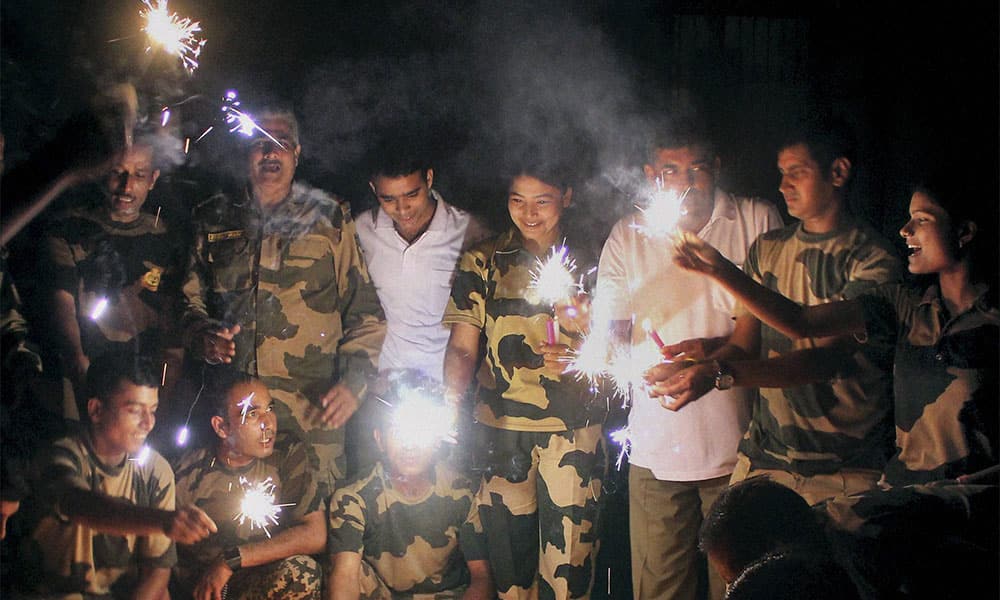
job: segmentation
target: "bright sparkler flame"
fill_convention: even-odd
[[[632,225],[644,235],[651,238],[666,238],[674,232],[680,219],[686,214],[683,203],[687,196],[693,188],[689,187],[681,194],[668,190],[662,189],[662,185],[658,181],[657,189],[650,197],[645,207],[639,206],[635,207],[643,214],[643,224]]]
[[[454,442],[455,418],[453,410],[428,392],[418,388],[403,387],[398,393],[399,401],[393,408],[390,426],[393,435],[403,440],[406,445],[422,448],[430,448],[442,441]]]
[[[630,431],[628,427],[623,428],[610,433],[610,436],[613,442],[621,446],[620,452],[616,461],[616,469],[620,470],[624,459],[630,455],[631,447],[631,442]]]
[[[655,343],[651,341],[646,341],[636,345],[622,345],[613,349],[612,358],[609,363],[607,371],[615,386],[616,395],[627,401],[631,389],[640,388],[645,384],[644,376],[645,372],[662,361],[661,353]]]
[[[108,299],[105,297],[101,297],[98,301],[92,310],[89,316],[93,320],[98,320],[103,314],[107,308],[109,303]]]
[[[545,260],[537,259],[536,268],[532,270],[529,288],[537,302],[552,304],[571,297],[580,289],[580,285],[572,278],[576,267],[575,259],[568,255],[568,247],[564,246],[553,247],[550,254]]]
[[[177,446],[185,446],[189,438],[189,428],[186,426],[182,426],[178,431],[176,439]]]
[[[245,424],[247,412],[251,408],[253,399],[255,395],[255,392],[251,392],[248,396],[245,397],[236,405],[241,408],[241,424]]]
[[[584,336],[581,345],[577,350],[574,357],[567,371],[576,373],[577,380],[587,379],[592,389],[596,387],[598,379],[607,373],[608,367],[608,356],[611,345],[610,338],[610,307],[607,303],[602,301],[602,296],[598,295],[592,299],[590,312],[591,318],[590,333]]]
[[[130,459],[140,466],[144,465],[149,458],[151,454],[151,447],[144,445],[135,456]]]
[[[268,538],[272,537],[267,527],[278,525],[278,515],[283,507],[295,505],[294,503],[280,504],[274,504],[274,493],[277,486],[270,477],[260,482],[250,483],[245,477],[240,477],[240,483],[244,490],[244,495],[240,504],[240,512],[233,518],[242,526],[245,521],[249,520],[252,529],[257,528],[263,529]]]
[[[198,66],[197,59],[207,40],[200,38],[197,34],[201,31],[200,22],[168,12],[168,0],[141,0],[146,8],[140,10],[140,14],[145,20],[145,25],[141,28],[147,35],[150,41],[149,51],[154,44],[162,47],[166,52],[177,56],[188,73],[192,73]]]
[[[238,108],[241,104],[237,97],[238,93],[234,90],[228,90],[223,99],[222,111],[225,115],[225,121],[230,127],[230,133],[237,132],[247,137],[253,136],[255,132],[259,132],[283,149],[285,145],[275,138],[268,132],[257,124],[253,117],[249,114],[244,112]],[[209,132],[206,130],[199,139]]]

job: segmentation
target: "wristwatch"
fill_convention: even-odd
[[[238,570],[242,567],[242,557],[238,546],[232,546],[224,549],[222,555],[222,557],[226,565],[234,572]]]
[[[727,364],[719,360],[715,360],[714,363],[716,373],[714,387],[719,390],[727,390],[733,387],[734,383],[734,377]]]

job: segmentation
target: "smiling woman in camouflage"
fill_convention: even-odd
[[[531,303],[526,297],[535,261],[565,240],[560,218],[572,202],[573,191],[560,169],[535,164],[513,169],[508,192],[508,209],[514,226],[499,236],[482,242],[463,255],[443,321],[452,328],[445,359],[444,378],[454,397],[463,397],[471,382],[482,350],[486,352],[479,370],[474,412],[485,457],[476,463],[485,467],[479,498],[482,523],[489,542],[489,556],[500,598],[554,597],[559,598],[588,597],[592,583],[602,471],[605,463],[599,409],[587,387],[562,371],[572,346],[580,342],[573,333],[561,328],[556,345],[546,343],[550,306]],[[577,248],[567,242],[571,254]]]

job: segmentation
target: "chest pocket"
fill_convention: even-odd
[[[212,276],[212,289],[217,292],[227,292],[248,289],[252,284],[252,275],[255,250],[253,246],[246,237],[240,237],[207,242],[206,260],[208,269]]]

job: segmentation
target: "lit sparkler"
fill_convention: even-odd
[[[129,458],[140,466],[144,465],[149,458],[151,454],[151,450],[149,446],[143,445],[135,457]]]
[[[150,41],[147,52],[151,50],[154,45],[162,47],[166,52],[177,56],[188,73],[192,73],[198,66],[197,60],[207,40],[198,36],[201,31],[200,22],[168,12],[168,0],[141,0],[146,8],[140,10],[140,15],[146,20],[142,29],[147,35]]]
[[[624,459],[630,455],[631,447],[631,443],[630,432],[627,426],[623,428],[610,433],[611,440],[621,447],[616,463],[616,469],[620,470]]]
[[[101,297],[91,311],[90,318],[95,321],[99,319],[107,309],[109,302],[106,297]]]
[[[657,332],[653,327],[650,318],[645,318],[642,323],[642,328],[656,345],[658,349],[664,349],[665,344]]]
[[[392,433],[410,445],[420,447],[431,447],[441,441],[454,443],[455,417],[453,410],[429,392],[418,388],[404,387],[398,391],[399,401],[394,405],[390,425]]]
[[[189,428],[185,425],[180,428],[177,433],[176,442],[178,446],[182,446],[186,445],[190,435]]]
[[[242,111],[239,107],[241,103],[237,98],[238,93],[234,90],[228,90],[223,99],[222,111],[225,115],[225,121],[230,127],[230,133],[237,132],[247,137],[253,136],[255,132],[259,132],[283,149],[286,147],[268,132],[257,124],[251,115]],[[210,127],[199,139],[210,131]]]
[[[642,387],[645,383],[644,376],[645,372],[662,361],[662,357],[655,343],[650,340],[636,345],[622,345],[613,349],[612,358],[608,366],[607,372],[615,386],[616,394],[627,402],[631,389]]]
[[[169,121],[171,116],[171,112],[167,106],[164,106],[161,110],[161,128],[166,126]]]
[[[245,424],[247,412],[250,410],[254,396],[255,396],[255,392],[251,392],[248,396],[245,397],[236,405],[241,408],[241,424]]]
[[[661,181],[657,180],[657,189],[650,197],[645,207],[636,206],[643,215],[643,225],[636,224],[632,226],[637,229],[644,235],[651,238],[666,238],[674,232],[678,222],[686,213],[682,203],[693,188],[689,187],[681,194],[663,189]]]
[[[571,297],[582,287],[574,280],[573,273],[576,268],[575,260],[568,253],[568,247],[564,246],[553,247],[551,253],[545,260],[537,259],[537,266],[531,273],[531,280],[529,288],[537,302],[553,304]]]
[[[294,505],[295,503],[275,504],[274,494],[277,486],[270,477],[260,482],[250,483],[245,477],[240,477],[240,483],[244,490],[244,495],[240,504],[240,512],[233,518],[242,526],[245,521],[249,520],[252,529],[257,528],[263,529],[268,538],[272,537],[267,527],[278,525],[278,515],[283,507]]]

